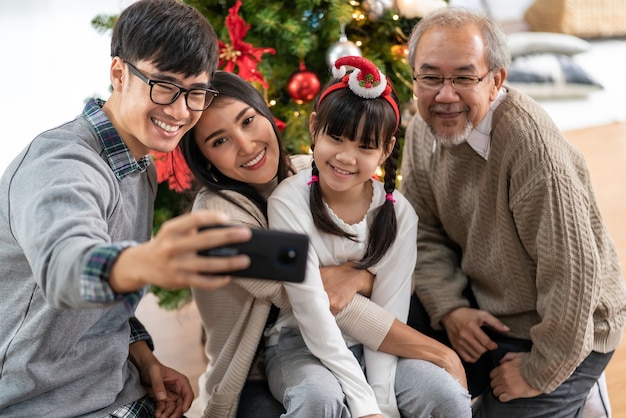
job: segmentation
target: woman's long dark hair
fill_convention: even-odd
[[[346,87],[329,93],[321,102],[315,104],[316,110],[315,120],[312,129],[313,138],[320,134],[347,138],[353,141],[360,141],[361,145],[380,147],[388,151],[393,136],[395,135],[400,122],[389,102],[385,98],[366,99],[359,97]],[[363,258],[357,264],[357,268],[365,269],[375,264],[384,256],[395,240],[397,233],[397,221],[392,200],[386,200],[383,204],[375,210],[370,227],[367,248]],[[319,183],[313,182],[310,189],[310,206],[312,217],[316,226],[320,231],[354,240],[355,236],[345,231],[331,219],[324,205]],[[396,174],[400,149],[397,140],[384,164],[384,189],[387,194],[392,194],[396,186]],[[324,90],[342,80],[333,78],[326,86]],[[399,108],[399,101],[393,89],[391,96]],[[319,172],[313,160],[313,175],[317,176]],[[363,124],[360,138],[358,137],[359,127]]]
[[[181,139],[181,150],[186,161],[199,184],[216,193],[226,190],[230,190],[240,193],[254,202],[267,217],[267,201],[259,194],[255,188],[246,183],[235,180],[221,173],[202,153],[195,140],[195,128],[193,128]],[[251,106],[254,110],[268,119],[272,125],[277,138],[280,152],[277,176],[279,182],[289,175],[290,166],[281,142],[280,133],[275,123],[274,118],[262,96],[254,87],[237,75],[229,72],[217,71],[211,81],[212,87],[218,90],[219,94],[205,112],[210,112],[212,108],[222,106],[222,100],[229,98],[241,101]],[[226,194],[222,194],[224,198],[237,205],[237,202],[230,198]]]

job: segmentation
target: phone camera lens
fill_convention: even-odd
[[[279,252],[278,259],[279,263],[284,264],[293,264],[295,261],[297,257],[297,251],[293,248],[286,248]]]

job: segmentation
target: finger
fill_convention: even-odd
[[[483,318],[483,324],[488,326],[495,331],[501,333],[506,333],[510,331],[510,328],[507,326],[497,318],[490,314],[486,312]]]
[[[508,396],[506,392],[505,393],[505,389],[504,385],[500,384],[498,380],[496,379],[491,381],[492,391],[493,395],[501,402],[506,402],[508,399],[509,401]]]
[[[476,350],[466,341],[462,342],[457,342],[457,344],[452,344],[454,349],[458,352],[459,355],[464,361],[472,363],[476,362],[480,358],[482,354],[480,350]]]
[[[170,393],[174,393],[176,395],[178,404],[180,405],[181,414],[189,410],[191,406],[194,396],[193,390],[191,384],[187,378],[182,379],[175,378],[169,379],[165,379],[166,386]]]
[[[519,353],[508,352],[501,358],[500,363],[501,364],[510,361],[514,360],[515,358],[519,356]]]
[[[160,406],[157,410],[155,417],[158,418],[179,417],[182,416],[182,410],[177,409],[177,402],[176,397],[172,398],[170,394],[167,400],[159,402]]]
[[[481,328],[476,328],[471,335],[466,336],[465,343],[465,349],[468,355],[470,355],[473,359],[473,361],[477,361],[484,353],[492,349],[489,343],[494,343],[479,329]]]
[[[496,342],[495,342],[479,327],[475,333],[474,337],[481,348],[482,348],[486,351],[495,350],[498,346]]]
[[[229,216],[225,213],[217,211],[205,210],[198,210],[172,218],[162,224],[160,229],[158,235],[164,234],[171,235],[169,234],[178,235],[185,234],[191,230],[197,230],[200,226],[221,225],[227,224],[230,220]]]
[[[227,227],[213,228],[209,227],[200,230],[196,236],[189,237],[194,245],[199,245],[201,249],[213,248],[235,243],[246,242],[252,237],[252,232],[250,228],[246,226],[231,226]]]
[[[187,412],[190,408],[192,404],[194,397],[193,389],[192,388],[189,382],[186,383],[188,384],[184,386],[184,390],[179,391],[183,395],[181,404],[182,408],[182,410],[181,414]]]
[[[185,261],[190,271],[201,273],[218,275],[230,272],[244,269],[250,266],[251,258],[245,254],[238,254],[240,255],[228,256],[219,256],[215,257],[203,256],[202,255],[191,257]]]
[[[499,401],[504,403],[508,402],[514,398],[507,392],[502,392],[498,397],[498,399]]]
[[[203,225],[199,225],[191,228],[187,233],[179,236],[175,242],[176,247],[179,253],[188,252],[197,253],[201,251],[248,241],[252,238],[252,232],[250,228],[245,226],[237,226],[214,228],[209,227],[205,229]]]
[[[167,399],[167,392],[163,380],[160,367],[150,367],[148,371],[150,378],[150,384],[153,394],[154,398],[158,401],[163,401]]]

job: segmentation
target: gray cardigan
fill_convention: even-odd
[[[92,249],[127,240],[126,245],[147,240],[151,237],[152,217],[156,180],[153,165],[143,172],[136,171],[118,180],[110,166],[95,128],[82,114],[73,121],[41,134],[9,165],[0,182],[0,416],[103,416],[118,407],[142,397],[146,392],[140,385],[137,369],[127,360],[130,334],[129,319],[133,314],[136,303],[123,303],[124,297],[105,303],[88,302],[81,295],[81,275]]]

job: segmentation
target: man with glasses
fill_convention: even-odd
[[[0,182],[0,415],[26,417],[55,416],[107,417],[181,416],[190,406],[193,393],[187,377],[161,364],[152,354],[150,337],[133,314],[149,283],[167,288],[198,287],[210,290],[227,284],[227,277],[209,277],[211,273],[241,269],[250,263],[246,256],[212,258],[197,256],[200,249],[248,240],[251,232],[246,228],[219,228],[199,233],[199,227],[228,221],[225,215],[215,212],[198,212],[167,221],[152,240],[153,202],[157,188],[156,174],[149,155],[150,151],[171,152],[218,93],[210,87],[210,79],[218,64],[217,36],[208,21],[194,8],[176,0],[137,0],[121,13],[112,34],[110,76],[113,91],[108,100],[90,99],[77,119],[41,134],[8,166]]]
[[[452,346],[465,362],[470,392],[480,399],[474,406],[476,417],[581,417],[588,394],[604,370],[621,339],[626,311],[626,291],[617,252],[601,219],[583,157],[567,142],[544,110],[536,102],[504,84],[510,58],[504,33],[490,18],[459,8],[444,8],[425,17],[415,26],[409,41],[409,62],[412,68],[419,111],[408,124],[403,153],[401,190],[413,205],[419,217],[417,262],[414,277],[414,304],[409,321],[416,328]]]

